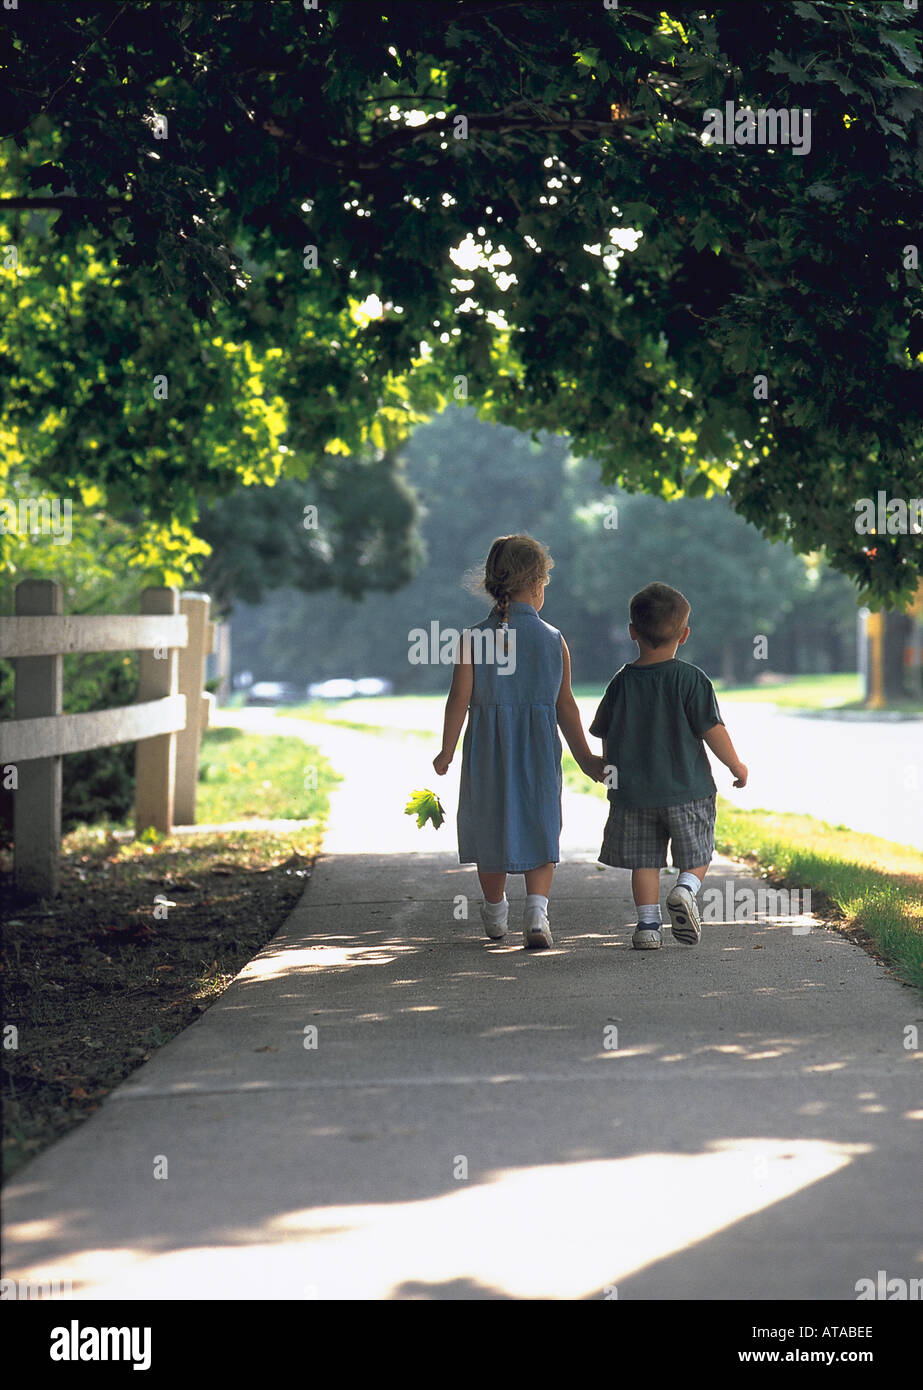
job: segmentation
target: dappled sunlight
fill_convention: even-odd
[[[549,1024],[534,1021],[526,1023],[506,1025],[497,1025],[493,1027],[480,1030],[478,1036],[485,1038],[496,1037],[527,1032],[537,1032],[544,1036],[555,1031],[569,1032],[569,1024]]]
[[[610,1051],[602,1049],[589,1055],[584,1060],[600,1060],[625,1059],[638,1056],[647,1056],[650,1060],[668,1064],[689,1062],[695,1058],[712,1056],[738,1058],[748,1062],[760,1062],[771,1061],[791,1055],[801,1045],[798,1039],[754,1038],[751,1043],[746,1040],[749,1035],[742,1035],[741,1041],[717,1043],[705,1042],[691,1045],[685,1049],[668,1051],[658,1054],[656,1045],[652,1044],[618,1048]]]
[[[73,1206],[50,1221],[11,1223],[6,1237],[24,1265],[54,1262],[56,1279],[72,1279],[77,1299],[384,1300],[442,1298],[595,1298],[645,1270],[663,1297],[708,1298],[715,1268],[724,1264],[736,1298],[737,1257],[758,1289],[781,1287],[787,1270],[830,1230],[831,1265],[841,1259],[845,1227],[859,1240],[879,1216],[875,1180],[894,1150],[905,1173],[921,1119],[897,1028],[887,1051],[889,1011],[858,1009],[832,943],[791,930],[805,918],[706,923],[702,949],[691,953],[664,932],[664,951],[634,952],[627,878],[610,872],[606,897],[591,859],[561,866],[552,921],[556,947],[539,953],[522,949],[522,883],[511,888],[511,931],[495,943],[480,932],[475,870],[451,863],[447,836],[405,820],[393,829],[415,852],[375,855],[322,856],[306,899],[281,933],[250,962],[208,1020],[107,1101],[94,1123],[113,1183],[102,1189],[77,1169],[20,1214]],[[170,1152],[172,1181],[150,1198],[146,1170],[140,1200],[128,1177],[139,1151]],[[166,1115],[176,1156],[159,1134]],[[340,800],[344,836],[352,810]],[[461,893],[468,917],[453,915]]]
[[[496,1170],[459,1181],[454,1191],[416,1200],[307,1208],[268,1218],[259,1226],[184,1252],[147,1253],[137,1250],[89,1251],[56,1261],[56,1276],[73,1279],[76,1297],[110,1298],[389,1299],[462,1280],[510,1298],[584,1299],[658,1261],[686,1249],[838,1173],[859,1156],[873,1152],[870,1145],[771,1137],[715,1140],[699,1153],[648,1153],[625,1157]],[[657,1200],[638,1200],[647,1191]]]
[[[117,1291],[119,1287],[130,1285],[133,1271],[137,1272],[140,1278],[144,1278],[149,1267],[151,1256],[146,1250],[126,1247],[113,1249],[86,1249],[70,1255],[54,1255],[53,1269],[46,1277],[54,1279],[60,1285],[73,1284],[73,1297],[96,1297],[95,1289],[108,1288],[114,1290],[108,1297],[132,1296],[127,1294],[119,1295]],[[8,1242],[19,1237],[21,1227],[10,1226],[4,1234]],[[33,1280],[40,1277],[37,1266],[27,1277]]]
[[[65,1228],[65,1222],[59,1218],[44,1219],[8,1224],[4,1226],[4,1241],[38,1242],[54,1240],[62,1234]],[[37,1185],[32,1185],[28,1190],[36,1193],[40,1190]]]
[[[630,1157],[495,1171],[474,1188],[460,1183],[458,1191],[412,1203],[328,1208],[291,1214],[275,1223],[277,1229],[313,1236],[319,1226],[334,1225],[349,1232],[313,1252],[319,1282],[331,1279],[329,1297],[353,1287],[356,1296],[379,1298],[399,1296],[402,1280],[435,1284],[464,1278],[514,1297],[580,1298],[700,1241],[836,1173],[872,1146],[770,1138],[714,1141],[700,1154],[649,1153]],[[639,1202],[639,1192],[656,1192],[656,1203]],[[493,1233],[489,1245],[482,1237],[487,1229]]]
[[[601,1060],[610,1062],[644,1056],[653,1057],[656,1052],[655,1044],[643,1045],[639,1044],[632,1047],[622,1047],[610,1050],[602,1050],[591,1055],[590,1060]],[[680,1060],[676,1058],[662,1057],[656,1060],[664,1061]]]
[[[756,995],[772,995],[795,994],[803,990],[825,989],[829,987],[820,981],[803,980],[797,983],[787,983],[783,985],[761,986],[753,987],[750,992]]]
[[[298,971],[361,965],[380,965],[392,963],[399,955],[411,952],[416,948],[402,944],[370,946],[336,946],[325,943],[296,949],[287,948],[278,952],[264,953],[250,962],[240,977],[241,982],[271,979]]]
[[[630,943],[626,940],[612,941],[613,933],[619,931],[630,933],[635,923],[626,923],[619,927],[610,927],[602,928],[597,931],[569,932],[567,936],[567,947],[573,947],[585,943],[610,948],[614,945],[627,947]]]

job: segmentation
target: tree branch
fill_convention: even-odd
[[[71,72],[54,92],[43,109],[46,114],[49,110],[60,93],[71,82],[78,71],[83,60],[101,39],[105,37],[117,22],[128,7],[128,0],[124,1],[111,21],[101,33],[95,36],[78,57],[73,60]]]
[[[424,139],[452,134],[452,125],[457,115],[466,115],[469,128],[499,135],[522,131],[537,135],[551,132],[602,134],[611,133],[619,127],[649,118],[641,114],[617,120],[575,119],[556,119],[514,118],[507,112],[469,114],[458,112],[444,120],[431,122],[419,127],[403,127],[372,143],[360,144],[340,153],[325,154],[315,146],[308,146],[291,132],[280,127],[274,114],[256,118],[264,132],[281,140],[302,158],[340,169],[376,170],[393,155],[394,151]]]

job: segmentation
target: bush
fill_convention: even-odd
[[[80,825],[106,820],[121,821],[130,817],[134,800],[134,742],[64,756],[62,771],[62,829],[64,833]],[[127,705],[135,700],[137,688],[137,656],[105,653],[101,654],[65,657],[63,665],[63,705],[65,713],[78,713]],[[12,718],[14,710],[13,665],[8,662],[0,662],[0,719]],[[12,845],[13,792],[0,792],[0,845]]]

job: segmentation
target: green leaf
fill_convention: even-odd
[[[881,33],[881,41],[895,53],[908,71],[915,72],[919,70],[921,62],[919,57],[912,48],[889,35]]]
[[[813,4],[805,3],[804,0],[792,0],[791,8],[802,18],[820,26],[824,23],[824,19]]]
[[[685,488],[685,495],[690,498],[701,497],[705,495],[708,491],[710,486],[710,479],[706,473],[700,471]]]
[[[409,801],[405,808],[405,815],[416,815],[418,828],[422,828],[427,820],[432,820],[433,827],[439,829],[445,818],[445,811],[437,795],[427,788],[413,792]]]
[[[823,81],[834,83],[843,94],[860,93],[862,89],[852,82],[848,75],[837,69],[832,63],[825,62],[818,64],[816,71],[818,78]]]
[[[817,181],[808,186],[806,190],[807,195],[815,198],[823,202],[839,201],[840,195],[836,189],[821,181]]]
[[[656,209],[650,204],[640,201],[622,203],[619,208],[627,225],[642,227],[651,221],[657,216]]]

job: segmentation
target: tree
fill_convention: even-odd
[[[139,542],[135,528],[127,521],[118,522],[98,508],[75,508],[71,516],[58,515],[57,540],[29,534],[15,537],[16,564],[0,575],[0,616],[13,615],[15,584],[23,577],[54,580],[62,586],[63,611],[69,615],[128,613],[140,611],[140,591],[178,563],[177,582],[191,573],[177,551],[185,557],[189,540],[166,529],[154,559]],[[129,815],[134,802],[134,742],[65,755],[62,770],[62,828],[94,822],[102,813],[118,820]],[[62,709],[66,715],[130,704],[137,695],[138,659],[137,652],[64,654],[62,674]],[[0,660],[0,719],[12,719],[14,712],[14,662]],[[37,498],[42,491],[34,478],[17,470],[8,474],[6,481],[13,498]],[[0,843],[12,843],[13,795],[0,792]],[[207,547],[198,542],[199,554]]]
[[[581,540],[577,548],[571,584],[579,600],[590,612],[605,615],[616,634],[626,635],[630,595],[657,579],[681,590],[692,605],[690,640],[680,656],[697,664],[709,666],[726,684],[751,683],[762,671],[776,669],[775,634],[782,629],[798,595],[807,587],[804,563],[783,545],[765,545],[741,517],[735,516],[723,498],[686,500],[681,508],[661,500],[637,494],[583,508],[580,518]],[[618,506],[618,531],[605,528],[606,513],[613,502]]]
[[[412,578],[420,558],[417,501],[392,453],[366,461],[352,456],[332,466],[330,460],[313,472],[307,482],[283,478],[271,488],[239,488],[202,515],[196,530],[212,549],[202,568],[202,583],[220,612],[226,615],[235,600],[259,605],[267,590],[290,586],[308,592],[333,588],[355,599],[370,589],[392,592]]]
[[[561,438],[530,439],[524,433],[480,421],[469,411],[451,407],[415,432],[401,452],[407,479],[419,500],[424,558],[414,579],[392,597],[372,593],[353,605],[331,594],[274,593],[258,608],[234,606],[232,629],[236,664],[264,678],[304,683],[331,677],[387,676],[402,690],[446,690],[447,667],[409,665],[409,632],[437,621],[441,630],[461,627],[484,616],[490,600],[465,591],[465,574],[479,571],[494,537],[523,529],[547,544],[555,560],[542,617],[563,631],[571,651],[576,682],[604,683],[618,665],[637,656],[627,632],[629,598],[654,577],[679,586],[693,604],[692,637],[683,655],[717,676],[752,680],[763,671],[849,669],[854,664],[856,609],[852,587],[845,577],[795,556],[783,543],[769,544],[720,498],[670,502],[601,486],[594,463],[575,459]],[[825,647],[830,636],[852,643],[838,652]],[[754,640],[768,637],[768,650]]]
[[[919,447],[923,331],[914,217],[920,189],[921,55],[914,15],[900,7],[832,3],[632,4],[387,3],[382,5],[138,4],[59,6],[53,26],[36,5],[12,13],[0,32],[0,131],[13,136],[24,162],[0,212],[51,211],[60,254],[76,257],[88,230],[119,266],[93,322],[124,292],[138,300],[107,343],[107,361],[72,359],[66,333],[30,347],[23,367],[7,339],[1,366],[33,384],[17,408],[22,423],[59,410],[66,433],[75,411],[82,428],[67,471],[50,454],[42,475],[106,487],[127,465],[135,495],[155,517],[192,517],[207,474],[216,494],[233,486],[242,465],[265,481],[282,428],[253,398],[282,401],[293,468],[330,453],[394,445],[411,412],[464,396],[492,420],[570,435],[579,453],[598,459],[606,480],[672,497],[726,491],[742,516],[803,552],[821,550],[877,602],[906,600],[922,572],[919,538],[912,533],[857,535],[855,505],[862,497],[923,495]],[[208,324],[219,353],[242,352],[246,388],[231,405],[257,416],[210,466],[194,440],[215,388],[188,318]],[[727,103],[812,120],[790,144],[719,143],[715,116]],[[184,397],[160,412],[122,381],[132,345],[142,354],[141,376],[179,371]],[[46,300],[36,280],[58,287],[57,265],[30,263],[26,236],[22,263],[36,306]],[[78,361],[72,383],[48,365]]]

